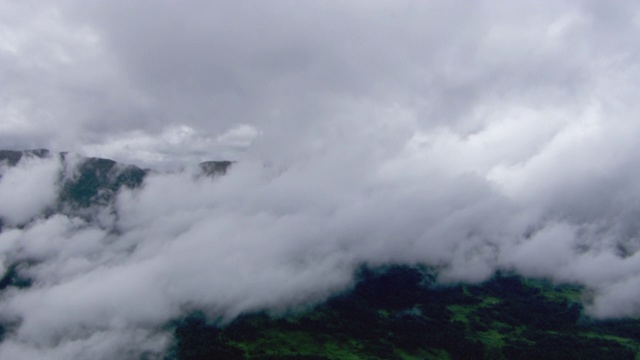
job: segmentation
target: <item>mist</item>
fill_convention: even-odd
[[[573,167],[571,178],[558,180],[556,171],[544,171],[537,176],[536,187],[514,186],[518,172],[531,171],[525,166],[497,181],[491,170],[484,174],[456,163],[438,164],[440,148],[411,139],[404,149],[370,162],[362,153],[352,159],[338,148],[297,162],[269,163],[248,159],[234,164],[227,174],[213,178],[197,176],[195,167],[172,173],[153,173],[147,177],[141,189],[123,189],[110,206],[94,211],[100,219],[92,221],[73,214],[43,216],[40,212],[60,189],[59,176],[40,177],[38,182],[28,181],[35,174],[63,173],[60,157],[22,159],[16,167],[4,167],[0,187],[15,195],[34,194],[33,201],[15,209],[21,226],[9,217],[0,237],[0,251],[4,265],[21,264],[19,273],[33,281],[31,287],[7,289],[0,302],[0,310],[3,320],[17,325],[0,347],[2,356],[30,358],[38,348],[40,358],[123,356],[121,350],[161,352],[170,335],[158,330],[167,322],[196,309],[205,311],[211,319],[224,323],[243,313],[264,310],[280,313],[310,306],[352,286],[354,273],[360,265],[423,264],[438,267],[440,283],[484,281],[498,270],[515,271],[524,275],[583,285],[595,293],[586,311],[594,317],[636,316],[640,310],[637,300],[640,266],[634,214],[639,210],[628,196],[638,189],[628,171],[633,165],[632,151],[614,167],[627,171],[608,171],[604,180],[601,171],[612,166],[609,160],[580,166],[573,158],[554,166]],[[461,156],[472,156],[471,140],[453,139],[442,133],[434,142],[447,142]],[[606,199],[585,200],[594,192],[607,194]],[[593,139],[571,138],[573,148]],[[603,141],[606,132],[592,133]],[[601,148],[598,155],[608,158]]]
[[[95,1],[89,5],[70,2],[46,6],[30,2],[0,4],[0,102],[0,149],[46,148],[55,152],[47,157],[25,156],[14,166],[0,163],[0,269],[31,280],[30,287],[10,287],[0,295],[0,320],[9,326],[0,347],[0,358],[20,359],[127,358],[161,358],[171,339],[165,324],[193,311],[204,311],[210,320],[223,324],[244,313],[264,310],[279,314],[315,305],[353,286],[355,270],[364,265],[419,264],[436,268],[440,284],[483,282],[500,270],[584,286],[591,294],[584,304],[587,314],[596,318],[634,317],[640,314],[640,225],[640,168],[637,163],[640,108],[637,104],[639,10],[633,1],[604,4],[588,1],[541,5],[535,2],[480,2],[475,9],[446,2],[363,2],[314,4],[262,3],[245,6],[225,1],[184,5]],[[97,156],[152,169],[139,189],[122,188],[109,203],[78,211],[57,205],[65,180],[73,177],[84,156]],[[226,175],[201,176],[196,163],[207,160],[234,160]],[[57,151],[75,152],[63,162]]]

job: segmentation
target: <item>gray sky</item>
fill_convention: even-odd
[[[336,146],[335,142],[357,142],[364,133],[378,138],[367,146],[389,146],[383,151],[393,151],[419,130],[445,129],[464,136],[484,130],[489,124],[488,113],[517,107],[535,112],[562,109],[581,110],[608,91],[604,82],[633,68],[638,46],[636,12],[622,1],[614,5],[574,1],[555,3],[492,1],[452,3],[448,1],[257,2],[209,1],[176,2],[72,1],[54,3],[5,1],[0,4],[0,80],[3,84],[0,94],[0,146],[14,149],[42,147],[153,165],[216,158],[238,158],[251,143],[258,156],[279,158]]]
[[[15,359],[124,358],[145,350],[161,353],[169,336],[157,328],[194,307],[228,319],[242,312],[260,309],[280,310],[319,301],[351,284],[353,270],[360,264],[421,263],[441,266],[440,281],[483,281],[499,269],[585,285],[594,293],[588,314],[601,317],[640,315],[640,226],[640,168],[637,163],[640,110],[638,103],[640,8],[635,2],[445,1],[306,1],[193,1],[187,2],[69,1],[46,5],[38,1],[0,1],[0,148],[19,149],[45,147],[158,168],[173,168],[208,159],[240,160],[227,175],[212,181],[194,177],[190,171],[152,175],[142,190],[121,193],[111,209],[97,211],[95,222],[88,224],[73,215],[40,216],[56,199],[59,172],[72,177],[74,168],[49,160],[27,159],[12,169],[0,167],[0,216],[6,224],[0,236],[0,265],[36,259],[28,273],[38,285],[4,295],[0,300],[0,318],[20,323],[0,346],[0,357]]]

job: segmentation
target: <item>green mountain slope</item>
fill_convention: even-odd
[[[435,286],[432,275],[422,269],[395,266],[375,271],[365,269],[360,272],[358,285],[351,291],[335,297],[312,309],[282,317],[272,317],[265,313],[245,315],[225,326],[209,325],[201,314],[194,314],[175,323],[174,344],[166,359],[636,359],[640,358],[640,320],[595,321],[585,316],[579,301],[581,289],[573,286],[554,286],[542,280],[527,280],[511,275],[498,275],[488,282],[478,285]]]
[[[499,274],[483,284],[443,286],[436,284],[434,271],[425,267],[391,266],[373,269],[365,267],[359,270],[354,288],[312,308],[297,312],[276,316],[266,313],[245,314],[229,324],[220,324],[196,312],[166,325],[173,333],[173,341],[165,360],[204,359],[640,359],[640,319],[596,321],[585,315],[583,309],[583,289],[570,285],[556,286],[543,280],[526,279],[510,274]],[[84,158],[73,161],[73,177],[60,177],[58,207],[52,211],[72,211],[108,205],[122,188],[136,188],[142,186],[150,171],[129,165],[122,165],[108,159]],[[32,286],[32,282],[21,270],[28,263],[6,263],[7,271],[0,281],[0,292]],[[39,149],[27,151],[0,151],[0,163],[15,167],[23,157],[57,157],[66,165],[68,154]],[[200,166],[201,175],[212,176],[223,175],[233,162],[204,162]],[[0,323],[0,342],[5,329]]]
[[[23,159],[29,157],[45,158],[56,157],[61,161],[64,167],[71,167],[70,171],[74,176],[66,177],[60,174],[59,205],[57,211],[61,210],[66,205],[74,209],[108,205],[121,188],[137,188],[143,185],[144,179],[151,171],[147,169],[142,169],[134,165],[121,164],[109,159],[90,157],[73,157],[68,153],[55,153],[45,149],[37,149],[35,150],[16,151],[10,150],[0,150],[0,164],[4,164],[10,167],[15,166]],[[199,170],[202,175],[211,177],[225,174],[231,165],[232,161],[207,161],[199,164]]]

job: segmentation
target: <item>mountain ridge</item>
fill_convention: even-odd
[[[371,266],[364,263],[355,273],[353,286],[305,309],[281,313],[271,313],[266,310],[242,313],[230,323],[220,324],[205,315],[206,306],[189,308],[166,323],[163,329],[172,332],[164,360],[204,359],[312,359],[316,360],[353,359],[609,359],[640,359],[640,320],[595,321],[584,314],[582,288],[569,285],[556,285],[540,279],[530,279],[512,274],[498,272],[491,279],[479,284],[438,284],[435,280],[436,268],[392,264]],[[57,158],[61,161],[58,204],[43,216],[61,213],[93,221],[99,216],[92,211],[98,209],[116,212],[112,202],[121,189],[136,189],[143,186],[146,177],[155,171],[102,158],[82,157],[66,152],[52,152],[46,149],[23,150],[0,150],[0,180],[5,167],[19,166],[25,158]],[[0,281],[0,293],[21,291],[38,286],[37,279],[30,276],[29,270],[37,265],[38,260],[26,257],[4,263],[6,270]],[[215,177],[227,173],[233,161],[209,161],[198,164],[199,176]],[[14,332],[15,324],[2,320],[0,324],[0,342]],[[3,225],[0,216],[0,233]]]
[[[122,163],[106,158],[81,156],[68,152],[55,152],[42,148],[40,149],[16,150],[0,150],[0,180],[3,176],[2,167],[12,168],[17,166],[26,159],[49,159],[57,157],[61,167],[57,183],[57,200],[54,206],[45,211],[45,217],[56,213],[71,214],[89,220],[96,215],[90,209],[97,207],[105,207],[112,203],[119,191],[123,189],[136,189],[142,187],[147,176],[152,173],[157,173],[153,170],[141,168],[135,165]],[[212,178],[226,174],[233,163],[232,161],[206,161],[198,164],[198,176],[210,177]],[[0,216],[0,232],[7,221]]]

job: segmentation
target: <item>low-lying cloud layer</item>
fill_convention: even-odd
[[[628,173],[633,167],[633,149],[624,147],[617,164],[595,160],[581,164],[571,157],[550,169],[536,170],[533,159],[500,178],[487,169],[483,172],[463,166],[465,156],[474,156],[470,139],[456,139],[444,134],[437,137],[438,142],[450,142],[450,153],[459,160],[447,165],[428,159],[443,150],[424,139],[410,141],[402,152],[378,162],[364,162],[335,150],[295,163],[266,164],[249,160],[235,164],[226,175],[214,178],[196,177],[189,171],[150,175],[141,190],[122,190],[112,209],[104,209],[99,226],[70,215],[36,216],[37,210],[51,206],[50,196],[33,197],[0,234],[0,253],[6,266],[22,262],[20,274],[33,280],[31,288],[7,290],[0,302],[0,314],[4,320],[17,325],[0,347],[0,355],[12,358],[126,357],[121,351],[161,350],[168,339],[158,329],[167,322],[191,310],[204,309],[213,318],[230,319],[242,312],[262,309],[283,310],[312,303],[350,285],[354,269],[361,264],[424,263],[441,267],[441,281],[482,281],[498,269],[516,270],[522,274],[584,284],[595,292],[587,311],[596,316],[626,316],[639,314],[640,268],[636,218],[638,185]],[[45,160],[24,158],[16,167],[3,169],[0,191],[15,204],[23,194],[51,194],[59,190],[59,177],[42,177],[40,182],[27,181],[36,173],[46,174],[61,168],[58,157]],[[587,137],[566,136],[572,143],[556,144],[554,139],[535,155],[587,146],[606,159],[621,149],[592,146],[612,127],[595,120],[602,127]],[[514,181],[525,171],[538,178],[534,186],[523,186]],[[571,180],[555,180],[564,167],[572,167]]]
[[[99,2],[86,3],[63,2],[56,6],[25,2],[0,3],[0,149],[48,147],[165,169],[212,159],[238,160],[224,177],[195,177],[195,168],[149,174],[141,190],[122,189],[111,206],[91,211],[94,222],[70,212],[53,214],[62,181],[74,173],[57,158],[24,158],[14,167],[0,166],[0,258],[4,271],[16,271],[33,282],[29,288],[10,288],[0,296],[0,320],[12,325],[0,346],[0,359],[132,358],[161,353],[169,338],[161,326],[193,309],[205,310],[212,319],[228,320],[242,312],[263,309],[281,311],[314,303],[350,286],[354,269],[361,264],[424,263],[440,268],[440,281],[482,281],[500,269],[586,285],[593,293],[586,310],[598,317],[634,316],[640,314],[640,181],[637,96],[640,12],[634,2],[599,3],[480,2],[474,7],[438,2],[269,3],[195,2],[190,4]]]

